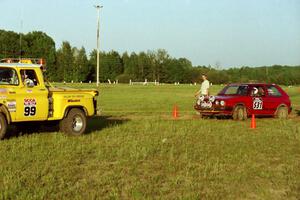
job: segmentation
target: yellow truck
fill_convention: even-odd
[[[77,89],[53,87],[45,83],[43,75],[43,64],[34,63],[29,59],[12,60],[4,59],[0,61],[0,139],[4,138],[7,132],[7,128],[11,124],[17,125],[23,123],[53,121],[59,122],[59,130],[69,135],[80,135],[85,132],[87,121],[87,117],[89,117],[97,114],[97,101],[98,91],[94,89]]]

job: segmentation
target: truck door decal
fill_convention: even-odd
[[[7,100],[7,105],[9,112],[16,112],[16,100],[14,99],[10,100]]]
[[[34,99],[24,99],[24,116],[34,116],[36,113],[36,100]]]

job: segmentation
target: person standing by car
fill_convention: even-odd
[[[200,96],[198,95],[203,96],[201,95],[205,96],[209,96],[209,86],[210,84],[208,80],[206,75],[204,74],[202,74],[202,78],[203,82],[202,82],[200,90],[195,93],[195,97],[196,97]]]

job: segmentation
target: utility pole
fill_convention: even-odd
[[[19,59],[23,58],[22,57],[22,39],[23,25],[23,20],[21,19],[20,25],[21,29],[20,27],[19,38],[19,49],[20,47],[19,55]]]
[[[104,7],[103,6],[97,5],[93,6],[97,9],[97,73],[96,71],[97,75],[97,82],[96,84],[98,88],[99,84],[99,62],[100,58],[98,57],[100,57],[99,53],[100,43],[99,39],[100,39],[99,35],[100,31],[100,9]]]

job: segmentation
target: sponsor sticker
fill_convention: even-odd
[[[0,94],[4,94],[7,93],[7,89],[1,88],[0,89]]]
[[[34,99],[24,99],[24,106],[36,106],[36,100]]]
[[[80,102],[80,100],[78,99],[69,99],[68,102],[72,103],[76,102]]]
[[[7,105],[9,112],[16,112],[16,101],[14,100],[8,100],[7,103]]]
[[[16,94],[15,90],[12,89],[8,89],[8,93],[11,94]]]

